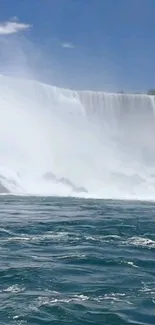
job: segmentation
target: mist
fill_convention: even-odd
[[[154,96],[121,94],[87,91],[67,90],[62,70],[60,74],[59,64],[45,53],[35,44],[22,37],[9,37],[0,39],[0,179],[0,194],[28,195],[71,196],[90,198],[133,199],[154,200],[155,180],[155,145],[154,116],[155,100]],[[62,73],[63,88],[58,88]]]

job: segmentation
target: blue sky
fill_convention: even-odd
[[[4,0],[0,0],[0,37],[7,38],[11,43],[13,38],[20,34],[33,43],[34,48],[41,50],[42,56],[42,62],[36,60],[36,68],[41,70],[42,78],[46,81],[62,86],[74,88],[82,88],[115,91],[124,89],[126,91],[146,91],[150,88],[155,88],[155,0]],[[14,25],[9,25],[9,23],[14,22]],[[33,64],[35,60],[33,56]]]

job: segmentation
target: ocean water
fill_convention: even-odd
[[[40,325],[44,324],[103,325],[155,324],[155,204],[145,202],[81,199],[72,198],[5,196],[0,196],[0,325]]]

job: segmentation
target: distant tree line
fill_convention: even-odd
[[[155,95],[155,89],[152,89],[148,90],[147,94],[150,95]]]
[[[147,91],[147,95],[150,95],[155,96],[155,89],[150,89]],[[125,94],[125,91],[121,90],[117,92],[119,93],[117,94]],[[137,92],[134,93],[137,94],[141,94],[143,93]]]

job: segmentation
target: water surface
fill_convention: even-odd
[[[83,325],[92,324],[100,325],[155,324],[155,221],[154,217],[155,204],[151,203],[76,199],[64,198],[25,197],[1,196],[0,201],[0,325],[44,324]]]

